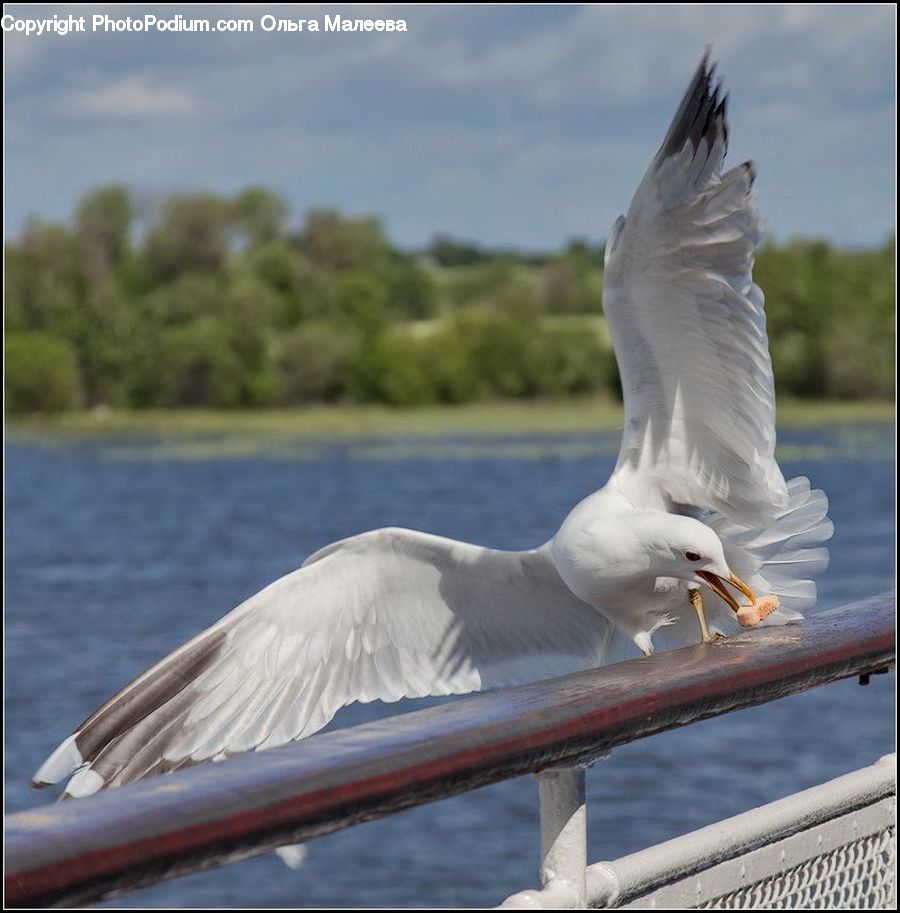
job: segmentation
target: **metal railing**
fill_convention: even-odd
[[[313,737],[302,742],[137,783],[87,798],[38,808],[6,817],[6,902],[10,907],[79,904],[244,858],[531,771],[540,775],[542,830],[542,890],[513,895],[507,905],[578,907],[611,900],[597,888],[597,869],[587,867],[584,796],[584,764],[609,748],[699,720],[769,701],[840,679],[884,671],[895,661],[895,596],[891,593],[814,615],[801,625],[753,630],[707,645],[682,649],[520,687],[481,694],[445,705]]]
[[[634,909],[894,909],[895,885],[896,758],[892,754],[870,766],[748,812],[608,863],[595,863],[587,868],[587,900],[590,907]]]

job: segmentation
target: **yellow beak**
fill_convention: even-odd
[[[742,592],[751,605],[755,604],[756,598],[753,592],[747,584],[732,572],[727,580],[711,572],[705,571],[696,571],[697,575],[721,598],[737,613],[740,607],[739,603],[725,587],[727,582]]]

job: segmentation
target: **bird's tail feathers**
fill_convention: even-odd
[[[828,516],[828,499],[823,491],[811,488],[808,478],[800,476],[787,483],[789,503],[765,529],[744,527],[715,512],[704,520],[721,538],[729,567],[749,584],[756,594],[776,594],[781,607],[760,624],[777,625],[798,621],[816,603],[817,593],[814,579],[828,567],[829,553],[825,544],[833,535],[833,525]]]

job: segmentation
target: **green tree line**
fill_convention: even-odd
[[[291,227],[289,209],[277,195],[253,186],[229,198],[205,193],[168,196],[140,226],[134,198],[124,187],[100,188],[81,199],[70,224],[32,220],[5,249],[6,404],[11,414],[93,407],[260,407],[323,402],[379,402],[397,406],[463,402],[486,398],[559,397],[618,390],[612,348],[600,312],[602,247],[575,240],[556,252],[526,255],[437,236],[426,251],[406,252],[393,245],[376,217],[348,217],[327,208],[309,211],[299,228]],[[893,394],[894,239],[877,251],[842,251],[818,241],[765,246],[758,254],[755,277],[766,292],[769,330],[779,392],[811,397],[874,398]]]

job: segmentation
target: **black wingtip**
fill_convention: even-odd
[[[711,45],[707,45],[704,54],[673,119],[660,150],[661,159],[679,154],[688,140],[692,142],[694,150],[698,149],[703,138],[707,140],[707,149],[711,149],[720,133],[727,144],[726,104],[727,94],[720,99],[722,91],[722,79],[713,84],[716,73],[716,63],[711,61]]]
[[[729,99],[729,93],[726,92],[723,96],[717,107],[716,114],[721,116],[724,118],[727,114],[727,107]]]
[[[717,109],[716,113],[721,125],[724,146],[723,157],[728,148],[729,136],[729,132],[727,120],[727,110],[729,98],[729,94],[725,93]]]

